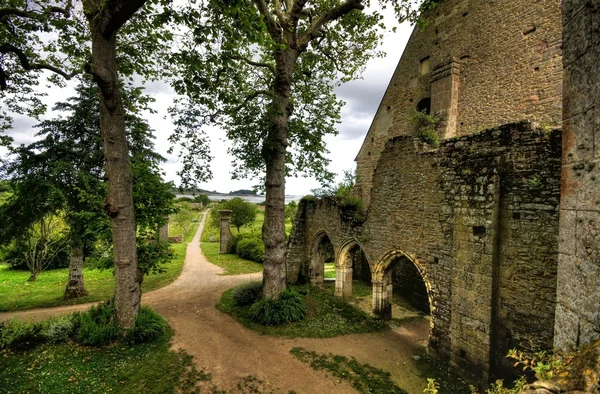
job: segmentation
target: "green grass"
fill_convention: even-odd
[[[336,278],[336,271],[335,264],[333,263],[327,263],[325,264],[324,265],[324,278]]]
[[[433,378],[440,385],[439,394],[461,394],[471,392],[467,383],[456,376],[449,367],[447,363],[426,352],[426,350],[422,350],[418,355],[419,356],[416,362],[418,369],[423,377],[428,378]]]
[[[261,272],[263,269],[263,265],[259,263],[241,258],[235,254],[219,254],[219,242],[202,242],[200,246],[203,254],[211,263],[224,269],[224,273],[221,275],[234,275]]]
[[[115,287],[114,276],[112,270],[101,270],[84,268],[84,284],[90,295],[76,299],[66,300],[62,298],[68,277],[68,269],[60,269],[42,272],[35,282],[26,282],[30,275],[28,271],[13,271],[6,265],[0,265],[0,312],[37,308],[78,304],[106,300],[113,296]],[[163,287],[175,280],[181,272],[185,257],[187,244],[173,244],[174,257],[172,261],[165,265],[166,272],[160,274],[146,276],[142,285],[142,292],[148,292]]]
[[[332,290],[301,286],[291,286],[303,294],[308,292],[305,300],[307,305],[307,314],[305,319],[299,322],[286,324],[274,327],[262,326],[252,322],[249,317],[250,306],[236,306],[232,299],[233,289],[226,291],[222,296],[217,308],[223,312],[231,315],[238,319],[243,325],[262,334],[294,338],[299,337],[308,337],[323,338],[355,333],[365,333],[385,328],[385,323],[372,318],[362,311],[334,296]]]
[[[308,364],[315,370],[322,370],[327,372],[338,379],[347,380],[359,393],[366,394],[374,393],[381,394],[407,394],[407,392],[394,384],[390,377],[390,373],[384,371],[366,364],[359,363],[356,359],[332,354],[321,354],[296,347],[290,350],[290,353],[303,362]]]
[[[31,350],[18,352],[4,350],[0,352],[0,391],[4,393],[105,393],[109,392],[128,393],[189,393],[196,392],[194,387],[197,382],[210,379],[210,375],[198,372],[194,368],[192,357],[181,351],[177,352],[170,349],[170,342],[168,337],[153,343],[130,346],[118,343],[111,347],[97,348],[82,347],[71,343],[59,345],[42,345]]]
[[[240,228],[240,233],[250,233],[254,232],[259,234],[262,232],[262,228],[264,221],[264,211],[259,209],[254,223],[250,226],[244,226]],[[214,227],[210,226],[210,212],[207,216],[207,220],[201,237],[201,242],[209,242],[210,239],[210,235],[213,235],[214,240],[219,240],[219,229]],[[292,223],[290,219],[286,219],[285,226],[285,231],[288,236],[290,235],[292,227]],[[238,234],[237,228],[231,226],[230,228],[231,232],[234,236]]]

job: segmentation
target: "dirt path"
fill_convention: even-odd
[[[354,357],[359,361],[388,371],[399,386],[411,393],[422,393],[425,381],[418,374],[412,357],[427,339],[429,322],[422,318],[404,326],[377,333],[345,336],[327,339],[286,339],[263,336],[245,328],[228,315],[222,313],[215,308],[223,291],[246,281],[260,279],[262,274],[220,276],[222,269],[209,263],[200,252],[199,241],[206,215],[204,215],[197,232],[188,247],[184,267],[180,277],[170,285],[144,295],[143,303],[151,306],[168,319],[175,332],[174,346],[185,350],[195,357],[198,369],[212,374],[212,382],[221,390],[233,389],[244,377],[253,376],[264,382],[262,387],[268,391],[287,393],[292,390],[298,393],[356,393],[352,387],[322,372],[317,372],[288,353],[290,349],[297,346],[320,352],[328,352]],[[13,317],[22,318],[42,319],[69,311],[86,309],[90,304],[0,314],[0,321]]]

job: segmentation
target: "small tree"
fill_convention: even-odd
[[[53,261],[57,255],[67,247],[66,237],[62,236],[61,232],[63,225],[62,221],[59,217],[52,215],[46,215],[38,220],[29,230],[26,242],[26,249],[24,252],[24,259],[31,275],[28,281],[35,281],[40,273],[48,267]]]
[[[238,233],[240,232],[240,228],[246,225],[250,225],[255,222],[257,211],[256,205],[248,202],[241,198],[237,197],[232,199],[225,204],[226,208],[232,211],[230,222],[236,227]]]
[[[174,224],[183,230],[183,235],[185,238],[191,229],[195,216],[188,203],[185,202],[180,205],[178,212],[173,215],[172,220]]]
[[[196,196],[195,196],[193,200],[193,202],[198,203],[202,203],[203,205],[203,207],[207,207],[210,203],[210,199],[209,199],[208,195],[204,194],[200,194]]]
[[[285,214],[286,220],[289,219],[293,224],[298,209],[298,205],[295,201],[291,201],[286,205],[285,210]]]

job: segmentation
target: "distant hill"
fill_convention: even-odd
[[[253,190],[241,189],[239,190],[233,191],[227,194],[231,196],[237,195],[250,196],[257,196],[257,195]]]

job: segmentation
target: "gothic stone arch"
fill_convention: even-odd
[[[343,243],[338,252],[336,262],[336,272],[335,295],[343,298],[352,297],[353,259],[356,251],[361,251],[365,257],[367,266],[368,266],[370,270],[371,265],[363,247],[356,239],[350,239]]]

